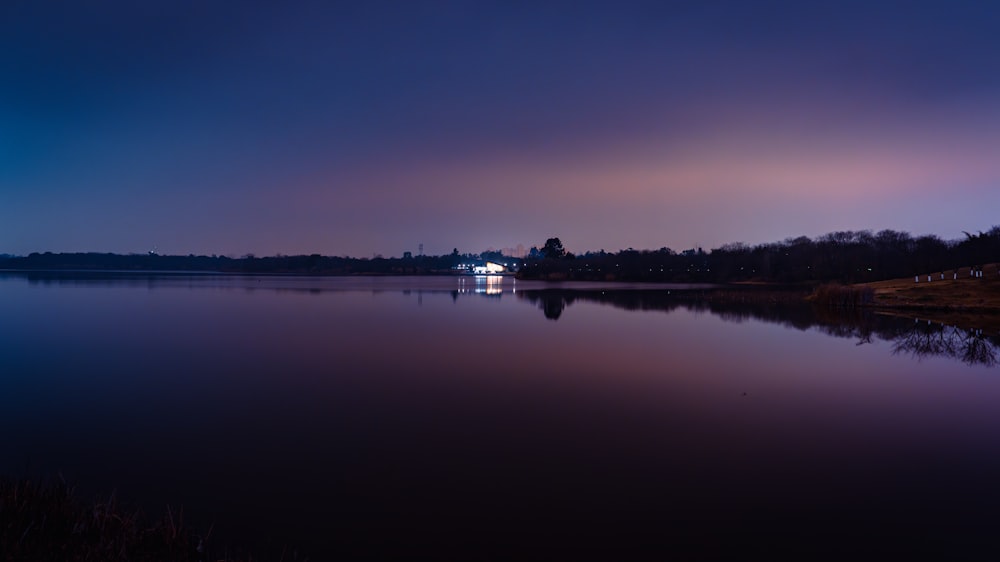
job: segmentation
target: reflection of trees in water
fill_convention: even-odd
[[[671,312],[679,308],[698,313],[710,313],[725,321],[738,323],[755,320],[778,324],[799,330],[814,329],[833,337],[857,339],[856,345],[870,344],[876,338],[892,343],[893,354],[908,354],[918,359],[935,356],[945,357],[973,365],[995,366],[999,363],[1000,335],[989,335],[980,330],[972,330],[877,314],[871,309],[839,309],[819,307],[801,301],[801,293],[780,293],[761,291],[704,290],[698,291],[654,290],[578,290],[546,289],[519,291],[517,296],[539,307],[548,319],[558,320],[566,308],[578,300],[597,303],[627,310]]]
[[[561,297],[543,298],[541,305],[545,317],[552,320],[558,320],[564,310],[573,300]]]
[[[518,297],[538,306],[542,311],[545,317],[552,320],[558,320],[566,308],[573,303],[576,298],[580,296],[581,292],[577,291],[553,290],[537,290],[517,293]]]
[[[676,301],[659,299],[658,294],[650,292],[645,295],[641,295],[644,291],[605,291],[544,289],[536,290],[519,291],[516,296],[538,306],[542,310],[545,317],[552,320],[558,320],[564,310],[578,299],[590,302],[596,302],[610,305],[628,310],[662,310],[669,311],[682,305]]]
[[[935,356],[941,356],[959,360],[970,365],[979,364],[991,367],[998,365],[997,350],[1000,345],[1000,339],[996,336],[991,337],[979,330],[964,329],[937,324],[928,324],[918,321],[913,324],[913,329],[893,342],[893,354],[906,353],[918,359]]]

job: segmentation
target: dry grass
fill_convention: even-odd
[[[994,330],[1000,328],[1000,272],[996,263],[983,266],[984,278],[971,277],[969,268],[925,273],[918,276],[919,282],[915,282],[914,278],[897,279],[859,285],[874,290],[874,305],[885,313],[911,317],[915,315],[944,324]],[[928,274],[932,280],[927,282]],[[953,277],[957,271],[957,280]]]
[[[926,273],[918,276],[919,282],[915,282],[914,278],[897,279],[859,285],[875,289],[875,306],[899,308],[925,308],[965,310],[1000,311],[1000,275],[997,264],[991,264],[984,267],[984,278],[971,278],[968,267],[957,270],[957,279],[953,279],[954,270]],[[929,274],[932,281],[926,281]],[[941,279],[942,272],[945,278]]]
[[[834,284],[826,284],[816,288],[807,300],[819,305],[836,308],[846,308],[851,309],[866,306],[873,304],[875,292],[871,287],[853,285],[849,286]]]
[[[147,520],[141,512],[124,507],[114,495],[106,500],[90,503],[82,502],[75,496],[73,488],[60,479],[47,482],[28,480],[0,479],[0,562],[39,561],[112,562],[195,562],[251,560],[247,558],[233,558],[226,554],[213,554],[208,547],[210,531],[202,535],[184,525],[183,512],[170,509],[158,520]]]

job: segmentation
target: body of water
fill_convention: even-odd
[[[526,283],[498,277],[348,278],[0,273],[0,427],[4,428],[0,472],[9,476],[61,473],[91,493],[115,491],[154,512],[183,505],[187,522],[214,527],[215,537],[267,553],[293,548],[315,560],[431,556],[444,559],[880,558],[934,552],[955,560],[994,552],[1000,509],[1000,370],[996,366],[998,336],[909,318],[834,314],[748,292],[746,299],[705,287]]]

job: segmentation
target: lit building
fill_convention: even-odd
[[[477,265],[472,268],[472,272],[477,275],[490,275],[502,273],[506,270],[505,266],[497,263],[487,261],[484,265],[481,266]]]

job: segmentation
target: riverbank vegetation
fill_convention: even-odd
[[[825,284],[817,287],[807,299],[821,306],[840,308],[856,308],[873,305],[875,292],[871,287],[864,286]]]

